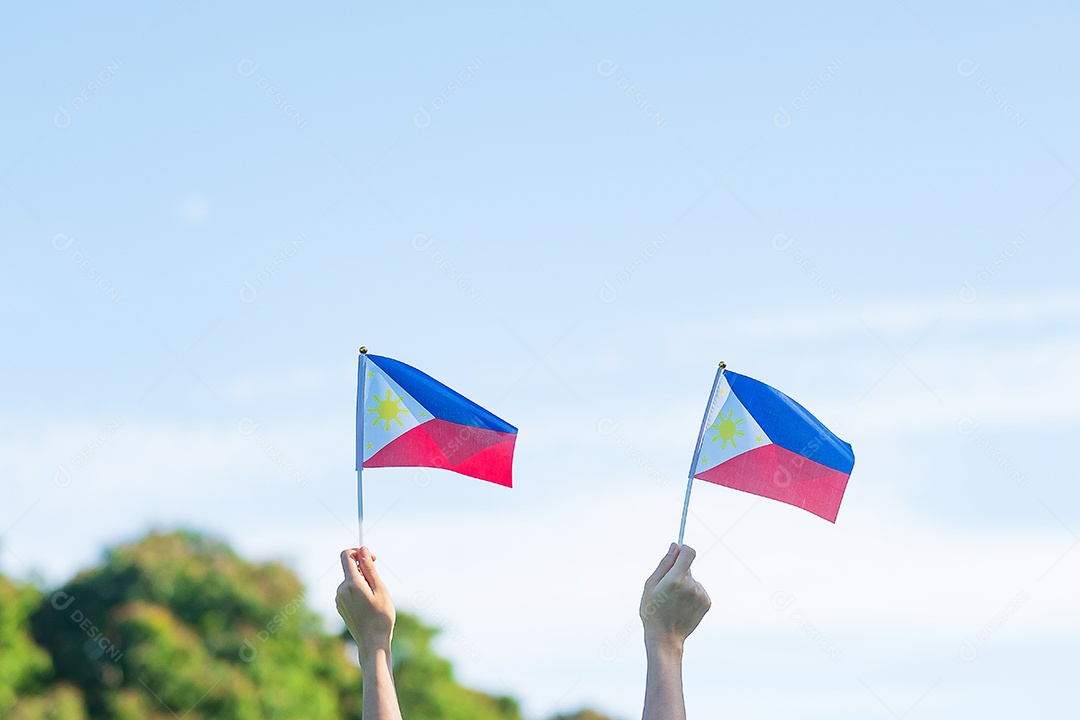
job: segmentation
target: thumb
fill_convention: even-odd
[[[366,546],[360,548],[357,554],[359,568],[371,589],[376,592],[382,591],[385,587],[375,567],[375,559]]]
[[[654,587],[671,569],[676,562],[679,554],[678,546],[674,543],[672,543],[667,554],[662,559],[657,567],[646,581],[646,588]]]
[[[356,556],[357,550],[353,549],[347,549],[340,552],[340,557],[346,581],[351,580],[357,583],[361,579],[356,560]]]
[[[696,556],[696,551],[690,546],[684,545],[679,548],[678,555],[669,573],[665,577],[673,578],[689,575],[690,566]]]

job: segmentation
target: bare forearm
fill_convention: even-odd
[[[363,720],[402,720],[393,680],[391,655],[388,647],[380,647],[370,651],[362,651],[360,655],[363,683]]]
[[[669,643],[653,642],[646,638],[647,660],[647,678],[643,715],[642,720],[685,720],[686,716],[683,693],[682,670],[682,643]]]

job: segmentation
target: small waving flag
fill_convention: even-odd
[[[508,487],[512,487],[512,462],[517,429],[483,408],[422,372],[402,362],[362,351],[359,365],[356,428],[356,469],[384,467],[421,467],[440,468]]]
[[[690,473],[691,481],[695,478],[787,503],[834,522],[854,464],[854,455],[850,445],[841,440],[798,403],[778,390],[749,377],[725,370],[725,365],[721,363],[701,428]]]

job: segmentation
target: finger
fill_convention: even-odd
[[[672,543],[667,554],[662,559],[657,567],[646,581],[646,588],[654,587],[667,573],[672,567],[676,561],[678,554],[678,546],[674,543]]]
[[[385,588],[375,567],[374,560],[374,556],[369,552],[367,547],[361,547],[357,553],[359,566],[362,573],[368,584],[373,591],[381,591]]]
[[[358,567],[356,557],[357,549],[346,549],[341,552],[341,560],[344,573],[346,580],[351,580],[354,584],[367,586]]]
[[[690,566],[696,556],[696,551],[690,546],[684,545],[679,548],[678,555],[674,562],[670,572],[666,577],[676,578],[684,576],[689,574]]]
[[[355,549],[346,549],[340,552],[340,558],[344,574],[346,579],[352,577],[353,572],[357,570],[356,564],[354,557]]]

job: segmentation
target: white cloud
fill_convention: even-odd
[[[210,211],[210,205],[207,199],[201,196],[191,196],[184,200],[182,204],[181,212],[184,218],[190,222],[195,223],[200,222],[206,218]]]

